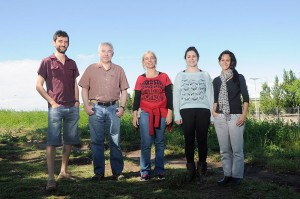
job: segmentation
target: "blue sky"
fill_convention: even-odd
[[[157,70],[167,73],[173,81],[177,72],[185,69],[184,51],[190,46],[195,46],[200,54],[199,67],[203,70],[208,71],[213,78],[219,75],[220,71],[217,58],[222,51],[228,49],[235,53],[238,62],[237,70],[245,76],[247,83],[250,97],[255,97],[260,90],[261,82],[267,82],[271,86],[277,74],[281,80],[284,69],[294,71],[299,78],[300,74],[300,39],[300,0],[253,0],[249,1],[227,0],[212,0],[208,1],[196,0],[154,0],[150,1],[132,0],[123,1],[119,0],[102,1],[98,0],[76,1],[67,1],[13,0],[0,2],[0,22],[1,26],[0,35],[1,40],[0,55],[0,82],[2,86],[0,93],[0,108],[20,110],[46,110],[48,104],[35,92],[36,73],[41,60],[55,51],[52,45],[52,37],[55,31],[59,29],[67,31],[70,37],[70,44],[67,55],[76,61],[81,75],[89,64],[98,62],[97,47],[100,42],[109,41],[114,45],[115,51],[113,62],[121,66],[125,69],[132,92],[137,76],[144,72],[141,65],[141,56],[145,51],[150,50],[156,53],[158,60]],[[261,78],[255,81],[257,90],[255,93],[253,77]]]

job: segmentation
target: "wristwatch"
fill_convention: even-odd
[[[124,106],[119,106],[122,108],[123,108],[124,111],[125,109],[125,107]]]

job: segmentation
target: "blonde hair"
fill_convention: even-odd
[[[148,50],[148,51],[145,52],[142,57],[142,67],[145,69],[144,59],[147,54],[150,54],[154,57],[155,61],[155,67],[157,64],[157,58],[154,52]]]

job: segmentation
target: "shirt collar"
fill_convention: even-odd
[[[54,59],[58,60],[56,56],[54,54],[50,55],[51,60],[52,59]],[[68,55],[65,55],[65,61],[69,60],[70,59],[66,56]]]
[[[110,68],[107,70],[113,69],[115,66],[111,61]],[[104,68],[103,65],[100,63],[98,63],[98,67],[101,68],[105,69]]]

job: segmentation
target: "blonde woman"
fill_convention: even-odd
[[[162,180],[165,179],[164,172],[164,133],[167,125],[170,125],[172,121],[173,98],[172,97],[172,84],[170,79],[166,73],[160,72],[156,70],[157,59],[155,53],[148,51],[143,54],[142,63],[146,72],[138,77],[134,88],[135,94],[133,108],[133,125],[137,128],[139,128],[141,139],[141,150],[140,167],[141,181],[147,181],[150,179],[151,169],[151,146],[154,141],[155,144],[155,168],[154,172],[158,180]]]

